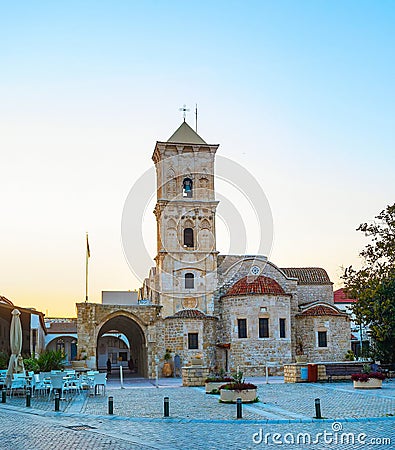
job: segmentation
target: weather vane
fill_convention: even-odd
[[[185,103],[182,108],[178,108],[180,109],[178,110],[183,112],[183,117],[185,123],[186,117],[186,113],[190,111],[191,110],[187,109]]]

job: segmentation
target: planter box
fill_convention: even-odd
[[[373,389],[382,388],[382,380],[381,380],[374,378],[369,378],[366,382],[360,381],[353,381],[354,387],[356,389]]]
[[[229,382],[225,382],[223,381],[221,382],[206,382],[205,385],[205,391],[206,393],[210,393],[214,390],[219,390],[220,387]]]
[[[221,402],[230,403],[236,403],[237,398],[241,398],[242,399],[242,403],[250,403],[254,401],[257,396],[257,389],[251,389],[238,391],[234,390],[230,390],[222,389],[220,391],[220,398]]]
[[[77,360],[75,361],[71,361],[71,365],[73,369],[81,368],[85,368],[87,367],[86,362],[85,360],[80,360],[82,361]]]
[[[194,366],[199,366],[203,365],[203,360],[200,358],[192,358],[191,361],[191,365]]]

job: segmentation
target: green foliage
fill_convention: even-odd
[[[167,348],[165,353],[164,355],[164,359],[165,361],[169,361],[171,358],[171,349],[169,349]]]
[[[38,373],[40,370],[39,363],[38,365],[38,361],[36,358],[30,357],[32,358],[26,358],[23,360],[24,364],[25,370],[29,371],[33,371],[34,373]]]
[[[344,277],[346,290],[349,297],[359,299],[352,307],[358,324],[368,324],[373,342],[370,353],[373,358],[384,363],[395,363],[395,205],[389,206],[378,215],[373,223],[362,223],[357,230],[362,232],[371,240],[360,254],[364,262],[362,269],[356,270],[351,266],[345,270]]]
[[[39,371],[46,372],[53,370],[62,370],[64,367],[65,354],[61,351],[57,351],[47,350],[39,355],[37,362],[39,367]]]
[[[345,356],[345,360],[348,361],[353,361],[355,360],[355,356],[352,350],[348,350]]]
[[[3,370],[8,368],[8,364],[9,356],[8,354],[4,352],[0,352],[0,369],[2,369]]]
[[[238,371],[233,374],[232,373],[232,377],[235,383],[242,383],[246,380],[243,379],[243,372],[239,371]]]

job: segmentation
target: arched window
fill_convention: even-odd
[[[183,197],[192,198],[192,180],[189,178],[185,178],[183,181]]]
[[[58,339],[56,342],[56,351],[61,351],[64,355],[65,351],[65,344],[63,339]]]
[[[192,273],[186,273],[185,276],[185,288],[188,289],[194,289],[194,274]]]
[[[185,228],[184,231],[184,247],[194,247],[194,242],[193,229],[191,228]]]

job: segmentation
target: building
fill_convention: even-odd
[[[310,362],[342,360],[350,347],[350,323],[348,314],[338,310],[333,299],[333,285],[323,268],[279,268],[263,255],[220,255],[216,248],[216,215],[217,205],[214,182],[215,156],[219,146],[207,143],[184,121],[168,140],[156,142],[152,158],[156,167],[157,189],[157,200],[154,212],[157,223],[157,255],[136,301],[129,304],[105,304],[77,303],[77,328],[79,343],[98,364],[107,357],[105,345],[100,344],[107,333],[121,333],[125,338],[137,371],[140,375],[153,378],[163,362],[163,357],[167,348],[186,365],[193,357],[200,356],[204,364],[213,370],[224,369],[230,372],[238,367],[247,375],[263,375],[266,362],[279,368],[285,363],[294,361],[297,355],[304,355]]]
[[[13,302],[3,296],[0,296],[0,351],[10,355],[10,328],[12,316],[12,310],[17,309],[21,312],[20,317],[22,329],[22,348],[21,353],[23,357],[36,356],[44,350],[45,344],[46,329],[44,323],[44,314],[32,308],[25,308],[13,305]]]
[[[356,357],[366,357],[365,350],[367,352],[370,346],[369,329],[368,325],[362,324],[358,324],[356,321],[355,315],[352,311],[352,305],[358,300],[349,298],[342,287],[334,292],[334,303],[341,311],[345,312],[350,315],[351,324],[351,349]],[[365,351],[361,351],[362,347]]]

